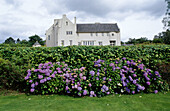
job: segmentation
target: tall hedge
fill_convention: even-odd
[[[0,57],[6,60],[8,60],[12,63],[19,67],[20,73],[22,77],[26,75],[26,71],[31,67],[37,66],[41,63],[50,62],[56,62],[61,61],[59,62],[65,61],[70,67],[71,68],[77,68],[86,67],[87,71],[89,71],[93,69],[93,62],[98,60],[99,59],[106,60],[104,61],[114,60],[117,58],[122,58],[124,57],[129,58],[135,60],[141,60],[145,65],[147,67],[153,70],[156,68],[156,65],[162,62],[169,63],[170,61],[170,45],[142,45],[140,46],[130,46],[126,47],[126,46],[117,47],[107,46],[78,46],[58,47],[52,47],[48,48],[46,47],[30,48],[26,47],[22,48],[22,47],[18,48],[14,47],[0,47]]]

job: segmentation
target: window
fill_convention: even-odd
[[[102,45],[102,42],[99,42],[99,45]]]
[[[66,25],[68,25],[68,22],[66,20]]]
[[[72,35],[72,31],[66,31],[66,35]]]
[[[110,41],[110,46],[115,46],[116,41]]]
[[[110,36],[110,33],[107,33],[107,36]]]
[[[114,36],[114,33],[112,33],[112,36]]]
[[[50,35],[48,35],[48,40],[50,40]]]
[[[79,47],[81,44],[81,42],[78,42]]]
[[[104,36],[104,33],[102,33],[102,36]]]
[[[83,45],[94,45],[94,41],[83,41]]]
[[[93,36],[93,33],[91,33],[91,36]]]
[[[98,36],[98,33],[96,33],[96,36]]]
[[[64,40],[61,40],[61,45],[64,46]]]
[[[70,40],[70,46],[72,46],[72,40]]]

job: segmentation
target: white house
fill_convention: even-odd
[[[46,32],[46,46],[49,47],[61,46],[78,45],[96,45],[94,46],[101,45],[106,45],[119,46],[121,45],[120,34],[120,30],[118,27],[117,23],[112,23],[106,24],[102,23],[86,24],[77,24],[76,21],[76,16],[74,19],[74,23],[71,22],[66,16],[67,15],[62,15],[64,16],[60,19],[54,19],[54,23]]]

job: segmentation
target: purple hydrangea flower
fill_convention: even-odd
[[[40,83],[44,83],[45,82],[43,78],[41,81],[40,79]]]
[[[111,92],[106,92],[107,95],[111,94],[109,93]]]
[[[84,75],[81,73],[78,75],[81,77]]]
[[[35,90],[36,89],[32,88],[31,87],[30,92],[34,92]]]
[[[55,78],[55,74],[54,73],[50,76],[54,78]]]
[[[90,95],[94,95],[94,91],[90,91]]]
[[[83,89],[80,87],[76,88],[80,91]]]
[[[34,81],[30,80],[29,83],[32,83]]]
[[[129,94],[130,92],[130,88],[129,90],[127,86],[126,89],[126,90]]]
[[[106,77],[103,77],[104,82],[106,79]]]
[[[59,74],[63,72],[59,70],[58,72]]]
[[[155,94],[158,93],[158,90],[155,90],[154,92]]]
[[[157,71],[155,71],[155,75],[158,75],[160,73]]]
[[[136,84],[137,81],[135,80],[133,80],[133,84]]]
[[[50,76],[50,73],[47,73],[44,75],[49,76]]]
[[[121,81],[124,81],[126,78],[124,75],[121,79]]]
[[[130,76],[129,75],[129,80],[132,81],[133,81],[132,77]]]
[[[96,80],[99,80],[98,76],[97,78],[96,76]]]
[[[75,88],[78,88],[77,84],[76,83]]]
[[[125,62],[129,65],[132,63],[129,61]]]
[[[132,94],[135,94],[135,91],[132,91]]]
[[[90,71],[90,73],[93,77],[95,73],[94,71]]]
[[[123,86],[127,86],[127,83],[124,81],[122,81]]]
[[[135,74],[133,74],[133,77],[137,77],[137,75]]]
[[[110,63],[109,66],[114,67],[115,66],[114,63]]]
[[[76,87],[72,86],[72,90],[73,89]]]
[[[97,72],[97,76],[100,76],[100,74],[101,73]]]
[[[152,84],[148,81],[145,83],[148,85]]]
[[[129,83],[129,81],[130,80],[126,79],[126,82]]]
[[[38,78],[41,79],[44,77],[42,75],[38,75]]]
[[[148,82],[149,80],[151,79],[147,77],[147,76],[145,77]]]
[[[84,90],[83,93],[83,95],[87,95],[87,90]]]
[[[112,81],[111,77],[108,81]]]
[[[38,84],[38,82],[35,82],[36,87]]]
[[[116,60],[115,63],[116,64],[120,63]]]
[[[69,88],[70,87],[66,86],[65,90],[68,90]]]
[[[50,76],[49,78],[48,76],[47,80],[51,80]]]
[[[25,80],[28,80],[30,78],[27,76],[26,75]]]
[[[92,86],[90,82],[88,85],[90,88]]]
[[[35,86],[34,82],[32,85],[31,83],[31,87],[34,88]]]
[[[101,64],[98,64],[98,67],[101,67]]]
[[[38,69],[35,69],[34,72],[38,72]]]
[[[125,56],[124,58],[123,56],[122,60],[126,60]]]

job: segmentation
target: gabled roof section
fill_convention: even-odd
[[[104,24],[96,23],[94,24],[77,24],[77,32],[80,33],[93,33],[102,32],[100,33],[105,32],[120,32],[119,28],[118,28],[117,24]]]
[[[36,45],[40,45],[38,41],[37,41],[33,44]]]

